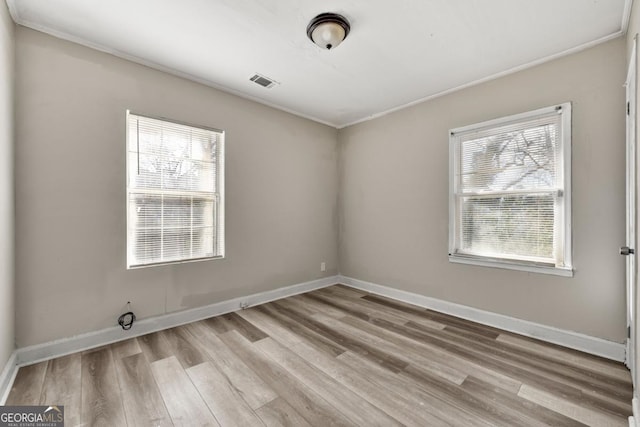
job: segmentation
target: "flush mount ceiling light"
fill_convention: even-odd
[[[323,13],[312,19],[307,28],[307,35],[315,44],[324,49],[329,50],[336,47],[346,38],[350,31],[350,24],[343,16],[333,13]]]

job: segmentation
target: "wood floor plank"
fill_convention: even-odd
[[[366,307],[374,315],[370,317],[381,317],[380,312],[392,317],[385,319],[388,320],[403,324],[409,321],[415,322],[427,327],[435,329],[441,329],[445,328],[445,324],[431,320],[421,315],[417,315],[407,311],[402,311],[390,306],[370,301],[362,297],[368,294],[361,294],[361,297],[357,298],[352,296],[350,299],[342,299],[348,302],[350,304],[354,304],[358,306]],[[323,296],[335,302],[342,301],[333,294],[327,293],[329,294],[323,293]],[[319,291],[329,290],[334,288],[325,288]],[[308,297],[315,293],[304,295]],[[329,306],[324,305],[325,308]]]
[[[278,364],[255,347],[236,331],[231,331],[219,336],[239,358],[240,358],[251,368],[274,390],[311,424],[320,426],[325,425],[344,426],[353,425],[348,419],[323,399],[320,395],[303,383],[299,381]]]
[[[410,382],[419,384],[420,388],[435,399],[441,400],[452,406],[472,415],[487,421],[492,425],[509,427],[515,425],[521,425],[522,421],[522,417],[517,414],[514,414],[486,401],[473,393],[441,379],[418,366],[409,365],[401,374],[411,381]]]
[[[338,284],[336,285],[319,289],[319,290],[311,292],[312,293],[319,291],[324,291],[328,293],[333,294],[339,297],[352,298],[360,298],[369,294],[368,292],[358,289]]]
[[[136,338],[133,338],[125,340],[121,341],[111,344],[110,346],[114,360],[116,360],[136,354],[143,352]]]
[[[172,356],[172,350],[162,333],[156,332],[137,337],[136,339],[141,349],[148,361],[150,363],[167,358]]]
[[[605,400],[589,395],[580,392],[581,386],[595,387],[591,384],[575,384],[567,381],[559,375],[555,377],[542,370],[531,369],[516,360],[503,357],[497,357],[491,352],[480,351],[475,345],[464,345],[456,340],[442,336],[442,331],[418,331],[414,328],[409,328],[381,320],[375,320],[376,325],[414,339],[418,342],[427,342],[434,343],[451,353],[467,359],[479,365],[483,365],[497,372],[503,372],[513,378],[547,391],[561,395],[568,399],[572,399],[576,403],[585,402],[597,408],[621,415],[626,411],[620,409],[619,405],[612,404]]]
[[[251,323],[247,321],[243,318],[237,313],[230,313],[224,316],[238,333],[242,334],[248,341],[254,342],[266,338],[267,336],[258,326]]]
[[[305,326],[297,322],[281,312],[275,305],[264,305],[255,309],[258,311],[264,313],[270,318],[273,319],[281,325],[286,330],[309,342],[320,350],[325,352],[329,355],[334,357],[346,351],[345,347]]]
[[[39,403],[48,363],[49,362],[45,361],[27,366],[20,367],[18,371],[5,405],[38,405]]]
[[[57,405],[64,405],[65,424],[69,425],[79,425],[81,421],[81,407],[82,401],[81,386],[82,370],[80,353],[76,353],[69,355],[54,359],[48,362],[43,386],[39,404],[48,406]]]
[[[116,376],[112,355],[109,348],[103,348],[98,350],[83,353],[81,358],[82,372],[82,409],[81,422],[86,425],[97,426],[127,425],[123,407],[121,394]]]
[[[292,351],[302,357],[311,364],[353,392],[358,394],[371,403],[382,410],[395,419],[406,425],[419,427],[427,425],[431,426],[446,425],[444,421],[425,411],[415,411],[421,406],[421,402],[404,390],[400,392],[396,389],[390,389],[388,382],[378,381],[375,377],[371,377],[364,366],[360,366],[359,369],[352,369],[336,358],[330,357],[305,343],[291,344]]]
[[[171,354],[175,356],[180,362],[184,369],[186,369],[201,364],[208,360],[207,355],[197,346],[192,343],[193,339],[189,335],[185,326],[181,326],[179,327],[167,329],[160,332],[161,336],[164,337],[169,347]]]
[[[510,413],[519,419],[514,425],[539,426],[574,427],[584,426],[585,424],[572,419],[545,407],[539,405],[521,397],[516,394],[510,393],[472,376],[468,376],[463,383],[461,388],[470,392],[475,396],[503,411]]]
[[[175,426],[219,426],[219,424],[203,400],[178,360],[174,355],[151,363],[151,370],[155,379],[171,419]]]
[[[358,307],[361,312],[367,313],[369,317],[375,317],[402,324],[408,321],[414,321],[435,329],[443,329],[445,325],[428,319],[421,315],[419,316],[407,311],[400,311],[393,307],[370,301],[363,297],[371,294],[350,288],[337,286],[327,288],[323,288],[304,295],[308,298],[313,298],[318,302],[318,297],[324,300],[324,308],[331,307],[339,312],[345,312],[344,307]]]
[[[408,426],[442,425],[444,422],[427,413],[419,413],[413,409],[420,403],[388,389],[382,384],[374,382],[365,374],[348,368],[335,359],[332,354],[328,354],[311,341],[303,339],[273,321],[269,315],[253,308],[241,312],[242,317],[248,317],[250,321],[260,323],[265,331],[275,340],[283,344],[318,369],[338,382],[344,387],[359,395],[394,418]]]
[[[282,323],[279,319],[273,316],[274,311],[271,309],[269,304],[253,307],[246,310],[242,310],[239,315],[249,322],[260,325],[262,329],[271,337],[279,337],[287,342],[302,342],[306,339],[299,333],[295,332]]]
[[[580,405],[559,396],[531,386],[524,384],[521,389],[518,395],[535,403],[565,415],[568,417],[589,425],[594,425],[606,427],[620,427],[629,425],[627,417],[619,417],[593,410],[592,408]]]
[[[239,427],[252,426],[258,426],[263,424],[261,421],[234,386],[225,375],[220,372],[212,362],[207,362],[188,369],[186,371],[205,402],[219,423],[223,426],[235,426]]]
[[[595,400],[604,404],[598,408],[608,408],[608,411],[621,416],[624,416],[632,411],[632,406],[631,401],[622,399],[617,396],[592,390],[587,388],[580,388],[582,395],[587,397],[587,401],[591,402]]]
[[[563,358],[556,358],[542,352],[538,353],[529,351],[524,348],[508,344],[497,339],[495,340],[468,335],[464,332],[457,331],[453,332],[454,328],[447,326],[442,334],[453,338],[472,347],[478,348],[482,351],[519,362],[533,369],[548,373],[552,376],[562,378],[569,383],[578,384],[596,392],[611,393],[620,397],[622,401],[628,402],[632,397],[628,386],[630,385],[628,371],[626,377],[618,377],[607,374],[597,369],[591,369],[584,366],[579,366]],[[422,330],[420,326],[408,322],[406,326]],[[611,369],[615,365],[610,362]]]
[[[451,333],[448,327],[441,331],[434,332],[419,325],[409,322],[405,326],[425,333],[427,337],[436,337],[453,342],[479,354],[489,355],[494,360],[508,363],[513,366],[551,380],[582,389],[588,389],[595,394],[606,395],[617,397],[620,402],[629,402],[632,397],[631,390],[624,386],[628,383],[623,381],[582,369],[578,369],[562,361],[555,361],[543,356],[532,355],[523,351],[510,348],[495,340],[476,336],[471,337]]]
[[[480,335],[495,338],[503,331],[490,327],[442,313],[437,312],[408,304],[403,302],[392,300],[388,298],[376,295],[367,295],[362,298],[389,307],[443,324],[450,325],[454,325],[458,327]]]
[[[408,320],[400,314],[393,313],[389,310],[380,309],[380,306],[369,302],[361,298],[353,298],[347,297],[337,298],[335,294],[330,293],[327,289],[323,289],[307,294],[308,298],[316,302],[359,318],[366,320],[373,318],[381,318],[394,323],[403,324]],[[291,300],[280,301],[283,305]]]
[[[233,330],[235,330],[252,342],[265,338],[267,336],[259,327],[248,322],[236,313],[230,313],[205,320],[206,325],[207,324],[216,331],[216,333],[221,334]]]
[[[115,364],[123,399],[123,404],[127,421],[129,426],[173,426],[163,400],[153,376],[149,364],[142,352],[125,357],[116,359]]]
[[[467,375],[474,375],[483,380],[513,393],[517,393],[522,383],[518,380],[505,375],[499,371],[489,369],[482,364],[475,363],[457,355],[448,352],[439,346],[429,342],[419,342],[405,336],[355,318],[346,317],[341,321],[356,327],[369,334],[383,338],[390,344],[396,345],[404,356],[410,356],[416,359],[412,362],[419,364],[425,368],[429,368],[438,375],[453,382],[461,383]]]
[[[284,307],[277,302],[273,302],[269,304],[275,307],[283,314],[302,325],[327,338],[339,344],[343,347],[357,353],[394,372],[400,372],[406,367],[408,363],[395,355],[381,351],[377,348],[364,341],[355,339],[336,330],[336,329],[316,320],[313,316],[307,317],[293,309]]]
[[[203,322],[196,322],[188,325],[188,329],[208,353],[212,362],[216,367],[230,382],[247,403],[254,410],[277,398],[277,393],[270,388],[264,381],[227,347],[227,345]]]
[[[458,346],[454,343],[436,338],[427,338],[420,333],[409,328],[401,326],[380,320],[375,320],[373,325],[366,324],[358,319],[351,318],[345,318],[343,322],[356,325],[364,330],[373,330],[385,336],[390,341],[399,341],[409,348],[417,347],[424,351],[441,355],[441,362],[445,364],[453,363],[450,367],[459,369],[466,374],[472,374],[486,381],[512,392],[518,392],[523,380],[517,375],[513,375],[513,370],[504,369],[500,364],[495,363],[481,354],[476,354]],[[570,392],[573,388],[569,387],[565,390]],[[392,333],[393,337],[387,334]]]
[[[286,348],[269,337],[255,344],[262,351],[282,366],[300,381],[304,383],[317,392],[321,397],[347,417],[356,425],[377,426],[401,426],[399,422],[380,410],[369,402],[358,395],[343,387],[331,377],[316,369]]]
[[[570,363],[577,367],[581,367],[588,370],[623,381],[630,385],[631,381],[628,369],[621,363],[595,357],[577,351],[572,349],[562,348],[525,337],[519,336],[512,334],[502,333],[495,339],[499,342],[504,343],[514,347],[523,349],[531,354],[541,355],[558,360]]]
[[[467,374],[444,364],[438,361],[424,357],[420,352],[404,348],[393,341],[386,336],[382,337],[379,329],[360,319],[349,317],[337,320],[317,314],[310,316],[318,320],[327,326],[333,328],[356,342],[363,343],[367,342],[384,354],[395,354],[397,358],[404,363],[404,367],[396,372],[402,372],[410,363],[419,364],[432,373],[456,384],[461,384]]]
[[[370,378],[374,378],[378,383],[397,394],[403,394],[413,400],[415,410],[420,411],[422,415],[433,416],[435,420],[426,425],[436,425],[438,419],[440,424],[485,427],[494,427],[494,424],[458,406],[454,406],[439,398],[435,399],[430,395],[421,390],[419,386],[408,379],[389,371],[365,358],[360,355],[348,351],[336,358],[350,368],[362,372]]]
[[[315,299],[309,298],[309,294],[302,294],[286,299],[298,304],[306,310],[309,314],[318,313],[322,313],[329,316],[337,318],[343,317],[346,314],[342,311],[326,305],[318,303]]]
[[[263,422],[268,427],[311,427],[311,425],[293,408],[282,398],[278,398],[261,407],[256,412]]]
[[[218,334],[225,333],[234,329],[230,322],[222,316],[216,316],[204,320],[203,322],[208,326],[214,330]]]

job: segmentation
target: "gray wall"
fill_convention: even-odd
[[[337,274],[337,130],[189,81],[18,26],[16,34],[16,138],[16,218],[17,344],[21,347],[113,326],[128,300],[140,319]],[[125,109],[226,130],[226,259],[126,271],[125,176]],[[320,262],[326,262],[327,272],[320,273]]]
[[[374,120],[340,130],[340,185],[341,215],[339,239],[341,274],[359,279],[618,342],[623,342],[625,333],[625,301],[624,262],[616,251],[624,240],[625,198],[625,117],[624,113],[625,39],[619,38],[590,49],[405,109]],[[573,102],[573,236],[575,276],[570,278],[449,263],[447,255],[448,235],[448,129],[560,103]]]
[[[14,337],[14,200],[13,152],[14,142],[13,126],[14,118],[13,108],[14,44],[14,26],[7,9],[4,1],[0,1],[0,372],[4,366],[15,346]]]

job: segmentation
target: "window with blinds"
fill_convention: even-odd
[[[451,261],[564,275],[572,275],[571,254],[570,187],[571,103],[560,105],[451,130],[450,135],[450,228],[449,257]]]
[[[127,268],[224,257],[224,132],[156,118],[147,117],[127,112]]]

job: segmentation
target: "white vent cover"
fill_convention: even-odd
[[[267,77],[256,73],[256,74],[251,77],[250,80],[266,88],[270,88],[279,83],[276,81]]]

